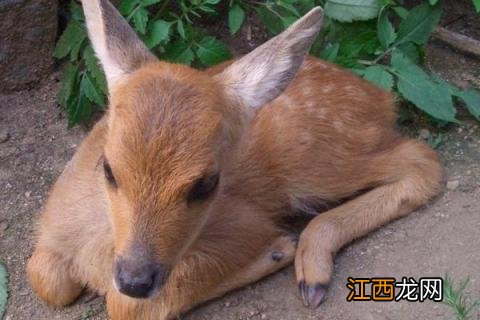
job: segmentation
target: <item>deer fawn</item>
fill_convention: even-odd
[[[106,295],[108,313],[112,319],[170,319],[200,303],[257,280],[295,261],[296,276],[304,303],[315,308],[323,301],[331,278],[334,253],[347,243],[424,204],[441,190],[442,169],[436,154],[422,142],[403,138],[394,130],[395,110],[392,95],[329,63],[306,55],[321,26],[323,13],[319,7],[314,9],[284,32],[241,58],[204,71],[158,61],[146,48],[108,0],[82,0],[91,43],[105,70],[110,94],[110,109],[85,140],[54,186],[40,219],[38,243],[27,267],[28,277],[36,293],[51,306],[63,306],[75,301],[85,286]],[[349,201],[315,217],[301,234],[298,244],[278,224],[278,219],[295,212],[317,213],[321,205],[344,199]]]

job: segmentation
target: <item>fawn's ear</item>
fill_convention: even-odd
[[[125,20],[115,8],[108,0],[82,0],[89,37],[93,46],[94,50],[102,65],[105,72],[108,84],[109,91],[122,76],[128,74],[147,62],[156,61],[155,57],[145,46]]]
[[[277,97],[287,86],[295,76],[318,33],[323,21],[323,11],[320,7],[316,7],[292,25],[282,33],[273,38],[245,56],[235,62],[216,77],[225,87],[227,94],[240,101],[247,106],[254,108],[260,107]]]

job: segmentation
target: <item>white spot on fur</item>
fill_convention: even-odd
[[[304,96],[305,97],[309,98],[313,96],[314,94],[314,90],[311,88],[313,87],[311,83],[309,84],[303,89],[302,93]]]
[[[322,107],[318,108],[317,109],[315,115],[318,120],[323,120],[327,119],[327,110],[324,108],[320,108]]]
[[[307,108],[312,109],[316,109],[317,107],[317,103],[315,101],[311,100],[306,103]]]
[[[334,128],[339,132],[342,132],[344,129],[345,128],[343,122],[342,122],[338,120],[334,120],[332,123]]]
[[[335,86],[333,85],[327,85],[321,88],[321,92],[327,94],[333,92],[335,90]]]

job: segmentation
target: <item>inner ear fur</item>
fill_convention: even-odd
[[[297,73],[318,33],[322,25],[323,19],[323,11],[320,7],[316,7],[292,25],[282,33],[273,38],[242,58],[236,61],[216,77],[225,89],[227,94],[247,107],[256,108],[260,107],[277,97],[288,85]]]
[[[133,30],[112,4],[107,0],[82,0],[88,34],[95,52],[101,63],[105,72],[110,91],[113,85],[124,75],[132,72],[144,64],[157,61],[156,57],[149,51]]]

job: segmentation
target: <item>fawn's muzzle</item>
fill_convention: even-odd
[[[114,281],[119,292],[134,298],[147,298],[152,296],[165,282],[168,276],[168,268],[161,264],[131,259],[125,259],[121,257],[117,259],[115,267]]]

